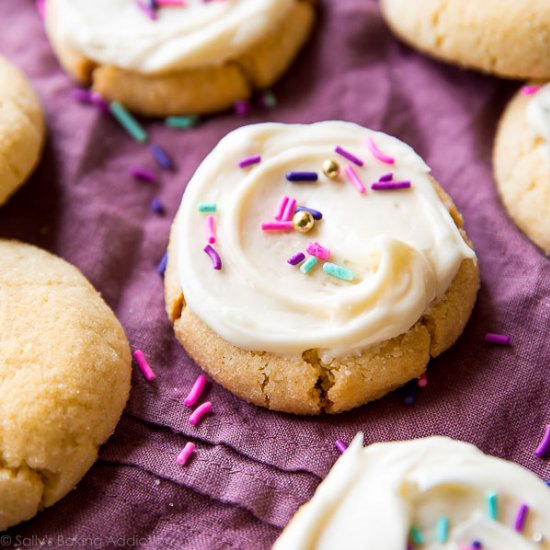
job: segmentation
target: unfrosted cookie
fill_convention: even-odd
[[[493,158],[495,176],[499,193],[503,203],[512,218],[521,230],[548,255],[550,255],[550,84],[537,91],[537,87],[524,88],[528,93],[518,92],[507,108],[500,122],[495,142]]]
[[[522,1],[508,0],[381,0],[382,10],[391,29],[403,40],[414,47],[443,60],[504,77],[550,79],[550,3],[545,0]]]
[[[119,101],[132,110],[146,115],[163,116],[171,114],[199,114],[223,110],[238,100],[247,99],[254,90],[270,87],[288,67],[309,35],[315,18],[312,0],[235,0],[224,2],[204,2],[200,0],[188,0],[183,7],[159,8],[156,20],[149,19],[134,0],[47,0],[47,29],[52,44],[64,68],[79,82],[88,85],[107,99]]]
[[[436,183],[424,162],[408,146],[394,138],[345,122],[326,122],[309,125],[260,124],[241,128],[226,136],[204,161],[188,185],[171,234],[166,275],[166,306],[178,339],[190,355],[218,382],[243,399],[271,409],[300,414],[344,411],[376,399],[423,373],[429,360],[449,348],[461,333],[471,313],[479,283],[476,258],[460,228],[463,221],[449,198]],[[311,213],[298,212],[298,207],[311,208]]]
[[[0,205],[6,202],[12,193],[23,184],[36,165],[39,159],[44,139],[44,123],[42,110],[38,99],[26,78],[19,69],[4,58],[0,56]]]
[[[14,241],[0,240],[0,531],[34,516],[40,509],[52,505],[71,490],[96,460],[98,448],[112,434],[129,395],[131,358],[127,339],[118,321],[99,295],[78,270],[64,261],[40,249]]]
[[[550,490],[536,475],[518,465],[484,454],[473,445],[443,437],[433,437],[403,442],[379,443],[364,448],[362,434],[358,434],[343,456],[338,460],[311,500],[300,509],[275,544],[272,550],[325,550],[339,548],[358,550],[369,548],[380,550],[401,550],[408,548],[463,550],[488,549],[511,550],[550,549]]]

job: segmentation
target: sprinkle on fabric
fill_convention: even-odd
[[[300,268],[300,271],[305,274],[309,273],[313,267],[317,264],[318,260],[314,257],[309,257],[306,261]]]
[[[110,114],[111,112],[110,108],[110,104],[98,93],[94,91],[90,91],[90,99],[92,104],[96,107],[104,114]]]
[[[204,203],[199,203],[198,207],[198,211],[202,213],[215,213],[217,210],[217,205],[214,203],[206,203],[202,202]]]
[[[166,252],[159,263],[156,269],[157,273],[162,277],[165,273],[168,260],[168,253]]]
[[[335,442],[335,446],[339,453],[342,454],[347,450],[347,445],[340,439],[339,439]]]
[[[404,389],[405,391],[405,396],[403,401],[405,406],[409,407],[413,406],[416,402],[418,391],[418,384],[413,382],[406,384]]]
[[[378,191],[385,191],[389,190],[390,191],[394,190],[407,189],[411,187],[411,181],[380,181],[372,184],[371,189]]]
[[[215,244],[216,240],[216,228],[215,219],[213,216],[209,215],[210,216],[207,216],[205,221],[206,229],[207,240],[209,244]]]
[[[290,199],[288,196],[283,196],[280,200],[274,215],[275,220],[280,221],[282,220],[285,212],[286,207]]]
[[[234,103],[234,112],[236,116],[241,117],[245,117],[249,115],[251,110],[251,106],[249,102],[245,100],[239,100]]]
[[[547,455],[550,450],[550,424],[548,424],[545,429],[543,437],[539,445],[535,451],[535,455],[539,458],[542,458]]]
[[[222,262],[220,257],[216,250],[209,244],[202,250],[209,256],[210,260],[211,258],[213,269],[216,270],[221,270],[222,268]]]
[[[212,402],[206,402],[201,405],[193,412],[189,418],[189,424],[196,426],[205,414],[206,414],[212,410]]]
[[[273,92],[268,90],[263,93],[260,99],[260,105],[265,108],[268,109],[273,109],[277,107],[278,103],[277,99],[274,93]]]
[[[347,281],[353,281],[355,277],[354,273],[346,268],[342,266],[328,262],[323,265],[323,271],[328,274],[339,279]]]
[[[84,88],[75,88],[71,91],[71,95],[74,100],[80,103],[86,104],[90,104],[92,103],[90,91]]]
[[[535,94],[540,90],[541,86],[539,85],[528,85],[521,88],[521,93],[526,96],[530,96]]]
[[[155,213],[162,216],[166,213],[165,207],[159,199],[156,198],[151,201],[151,210]]]
[[[277,221],[273,222],[266,222],[262,223],[261,228],[264,231],[292,231],[294,228],[292,221]]]
[[[241,168],[245,168],[259,163],[261,162],[261,155],[257,154],[252,156],[246,157],[242,159],[238,162],[238,166]]]
[[[194,383],[189,393],[185,398],[183,402],[185,406],[190,407],[194,406],[200,397],[201,394],[207,381],[206,375],[200,374]]]
[[[295,266],[301,263],[305,258],[305,254],[301,252],[297,253],[287,260],[287,263],[290,265]]]
[[[185,466],[185,465],[191,456],[195,451],[196,447],[194,443],[188,442],[178,456],[176,461],[179,466]]]
[[[189,116],[170,116],[165,119],[165,125],[170,128],[179,129],[185,130],[190,129],[196,126],[200,119],[198,116],[191,115]]]
[[[151,171],[143,168],[137,167],[133,167],[128,170],[130,175],[135,179],[151,183],[157,182],[157,178],[155,174]]]
[[[133,355],[135,359],[137,364],[147,381],[151,381],[155,380],[156,376],[146,359],[144,354],[140,349],[133,351]]]
[[[424,538],[422,534],[418,528],[414,527],[413,526],[410,530],[410,537],[414,543],[414,544],[419,545],[423,545],[425,542]]]
[[[154,159],[155,159],[159,166],[166,170],[171,170],[173,167],[173,163],[171,159],[165,150],[160,146],[154,143],[149,144],[149,149]]]
[[[514,529],[518,532],[522,532],[524,528],[526,520],[529,511],[529,507],[526,503],[521,504],[514,522]]]
[[[449,529],[449,518],[445,517],[440,517],[437,522],[436,529],[436,536],[437,542],[442,544],[446,543],[448,539]]]
[[[375,158],[380,161],[387,164],[395,164],[395,159],[385,154],[380,150],[371,136],[368,136],[366,139],[367,146]]]
[[[313,182],[318,181],[318,176],[317,172],[299,171],[291,171],[286,173],[286,177],[287,181],[296,183],[303,182]]]
[[[498,520],[498,494],[494,491],[489,491],[486,495],[487,512],[487,516],[492,520]]]
[[[140,143],[145,143],[148,139],[148,134],[137,121],[123,106],[123,105],[116,101],[112,101],[110,104],[110,110],[114,117],[133,139]]]
[[[366,193],[366,189],[354,169],[350,164],[344,167],[344,171],[349,180],[354,186],[359,193],[362,194]]]
[[[363,167],[364,166],[364,162],[360,159],[351,153],[340,146],[335,147],[335,152],[346,159],[359,167]]]
[[[285,207],[282,217],[282,221],[288,221],[292,220],[296,206],[296,200],[290,197]]]
[[[428,384],[427,375],[428,374],[424,373],[418,378],[418,385],[420,388],[424,388],[427,387]]]
[[[307,246],[306,251],[307,253],[320,259],[325,261],[329,259],[331,255],[331,251],[321,245],[317,242],[310,242]]]
[[[511,344],[511,340],[510,336],[501,334],[493,333],[486,333],[485,338],[485,342],[494,344],[502,346],[508,346]]]
[[[316,221],[320,220],[324,217],[323,216],[321,212],[313,209],[302,206],[297,206],[295,212],[304,211],[310,213]]]

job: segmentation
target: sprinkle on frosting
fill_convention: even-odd
[[[154,372],[147,361],[143,352],[138,349],[133,352],[133,354],[137,364],[147,381],[151,381],[155,380],[156,376]]]
[[[286,173],[286,177],[287,181],[296,183],[303,182],[313,182],[318,181],[318,172],[298,171],[291,171]]]
[[[381,176],[380,175],[379,181],[382,182],[387,182],[393,180],[393,173],[388,173]]]
[[[213,216],[209,215],[208,217],[207,215],[205,222],[206,226],[206,230],[207,240],[209,244],[215,244],[216,242],[216,230],[215,219]]]
[[[194,443],[188,442],[178,456],[176,461],[179,466],[184,466],[188,461],[191,456],[195,451],[196,447]]]
[[[411,181],[380,181],[372,184],[371,189],[378,191],[407,189],[411,187]]]
[[[444,544],[447,542],[449,533],[449,517],[440,517],[437,522],[436,527],[436,538],[438,543]]]
[[[194,406],[200,397],[201,394],[207,381],[206,375],[200,374],[194,383],[189,393],[183,401],[184,405],[190,407]]]
[[[548,424],[545,429],[543,437],[539,445],[535,451],[535,455],[540,458],[542,458],[547,455],[550,450],[550,424]]]
[[[294,229],[292,221],[276,221],[272,222],[266,222],[262,223],[261,228],[264,231],[290,231]]]
[[[216,250],[210,245],[212,244],[208,244],[203,250],[208,255],[212,262],[213,269],[216,270],[221,270],[222,268],[222,262],[220,257]]]
[[[524,503],[520,505],[517,515],[515,519],[514,526],[515,531],[519,532],[523,531],[528,513],[529,512],[529,508],[527,504]]]
[[[385,154],[380,150],[375,142],[372,137],[368,136],[366,139],[367,146],[375,158],[384,163],[389,164],[395,164],[395,159]]]
[[[502,346],[508,346],[511,344],[511,340],[510,336],[501,334],[493,333],[486,333],[485,338],[485,342],[494,344]]]
[[[212,402],[206,402],[201,405],[193,412],[189,418],[189,424],[195,426],[199,423],[203,416],[212,410]]]
[[[347,281],[353,281],[355,277],[354,273],[346,268],[342,266],[328,262],[323,265],[323,271],[328,274],[337,278]]]
[[[344,171],[349,180],[354,186],[360,194],[366,193],[366,189],[354,169],[350,164],[344,167]]]
[[[217,206],[215,203],[211,203],[201,202],[203,203],[199,203],[198,207],[197,207],[199,212],[204,213],[215,213],[217,210]]]
[[[289,197],[285,195],[285,196],[281,197],[274,215],[275,220],[280,221],[282,220],[285,212],[286,207],[290,199]]]
[[[119,123],[128,133],[132,137],[139,143],[145,143],[148,139],[148,134],[132,115],[123,107],[123,105],[116,101],[112,101],[110,104],[110,110],[114,117]]]
[[[238,166],[241,168],[245,168],[259,163],[261,162],[261,155],[257,154],[258,155],[249,156],[242,159],[238,162]]]
[[[418,545],[422,545],[425,543],[425,539],[420,531],[417,527],[412,527],[410,530],[410,537],[414,543],[414,544]]]
[[[496,521],[498,518],[498,494],[494,491],[490,491],[486,493],[487,514],[488,518]]]
[[[282,217],[282,221],[291,221],[294,214],[297,202],[294,198],[289,198],[289,199],[286,204],[285,207]]]
[[[320,211],[316,210],[307,207],[301,206],[297,206],[295,212],[304,211],[310,213],[316,221],[320,220],[324,217]]]
[[[325,261],[329,259],[331,255],[331,251],[323,246],[316,242],[309,242],[306,249],[307,253],[320,259]]]
[[[344,149],[340,146],[335,147],[335,152],[348,160],[359,167],[363,167],[364,166],[364,162],[360,159],[348,151]]]
[[[300,271],[305,274],[309,273],[313,267],[317,264],[318,260],[314,257],[309,257],[304,264],[300,267]]]
[[[521,88],[521,93],[526,96],[530,96],[535,94],[540,90],[541,86],[539,85],[528,85]]]
[[[290,265],[295,266],[301,263],[305,258],[305,254],[301,252],[297,253],[287,260],[287,263]]]

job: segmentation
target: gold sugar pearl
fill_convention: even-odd
[[[327,178],[334,180],[339,177],[340,173],[340,166],[335,160],[331,160],[324,161],[322,166],[323,172]]]
[[[301,233],[305,233],[310,231],[315,225],[315,221],[311,213],[304,211],[299,211],[294,214],[292,221],[295,230]]]

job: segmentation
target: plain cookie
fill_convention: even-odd
[[[427,54],[448,62],[509,78],[550,79],[550,4],[545,0],[525,2],[514,0],[394,0],[381,0],[382,11],[392,31],[405,42]]]
[[[64,261],[38,248],[17,242],[2,240],[0,247],[0,531],[34,516],[39,510],[52,505],[73,489],[96,460],[99,446],[112,434],[128,398],[130,388],[131,358],[128,342],[121,326],[101,297],[77,269]]]
[[[13,193],[23,184],[35,167],[39,160],[43,144],[45,131],[42,109],[39,100],[23,73],[11,63],[4,58],[0,56],[0,205],[4,204]]]

